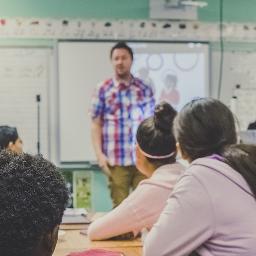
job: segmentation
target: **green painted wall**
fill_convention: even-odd
[[[256,17],[255,13],[256,9],[256,1],[254,0],[223,0],[223,20],[229,22],[252,22],[256,21]],[[208,6],[199,10],[199,20],[206,21],[218,21],[219,19],[220,7],[220,0],[209,0],[205,1],[208,2]]]
[[[112,18],[119,19],[117,18],[135,19],[139,18],[146,19],[148,18],[148,0],[131,0],[127,1],[121,0],[56,0],[45,0],[41,1],[37,0],[0,0],[0,16],[7,17],[15,17],[19,16],[26,17],[70,17],[75,18],[79,17],[84,18]]]
[[[0,17],[52,17],[59,18],[64,17],[98,19],[149,19],[149,0],[131,0],[127,1],[121,0],[42,0],[0,0]],[[223,0],[223,14],[224,20],[230,22],[234,21],[239,22],[256,21],[256,17],[255,13],[256,9],[256,0]],[[208,2],[208,6],[203,8],[199,8],[199,20],[206,21],[219,21],[219,8],[220,0],[199,0]]]

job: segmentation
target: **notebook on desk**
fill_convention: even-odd
[[[91,223],[90,219],[86,210],[82,208],[75,209],[71,208],[65,209],[61,224],[89,224]]]
[[[91,223],[90,219],[86,216],[81,215],[77,216],[78,215],[72,215],[66,216],[64,215],[62,219],[61,225],[62,224],[89,224]]]

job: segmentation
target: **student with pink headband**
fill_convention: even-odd
[[[110,212],[92,223],[89,227],[88,231],[88,235],[91,240],[102,240],[129,233],[132,233],[134,237],[138,235],[142,229],[150,229],[157,220],[161,212],[166,205],[166,201],[172,191],[177,179],[183,172],[183,166],[176,162],[176,142],[172,130],[172,124],[177,112],[167,103],[164,102],[156,106],[153,116],[146,119],[139,125],[136,136],[137,141],[136,150],[136,165],[139,171],[145,175],[148,179],[141,181],[135,191],[128,196],[122,203]]]

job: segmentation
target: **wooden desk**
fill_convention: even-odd
[[[142,247],[140,239],[138,239],[130,241],[97,241],[91,242],[86,235],[84,235],[80,234],[80,230],[65,230],[65,234],[57,243],[55,251],[53,255],[54,256],[65,256],[69,253],[71,252],[82,251],[91,248],[100,248],[108,250],[124,252],[125,256],[138,256],[142,255]]]

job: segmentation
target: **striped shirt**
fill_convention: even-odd
[[[102,150],[108,158],[110,165],[117,165],[124,166],[135,165],[135,145],[137,128],[141,121],[153,114],[155,103],[152,90],[149,86],[145,85],[142,80],[132,77],[131,82],[127,85],[123,83],[119,83],[113,79],[106,80],[104,83],[97,87],[94,93],[91,106],[90,114],[92,119],[100,117],[102,124]]]

